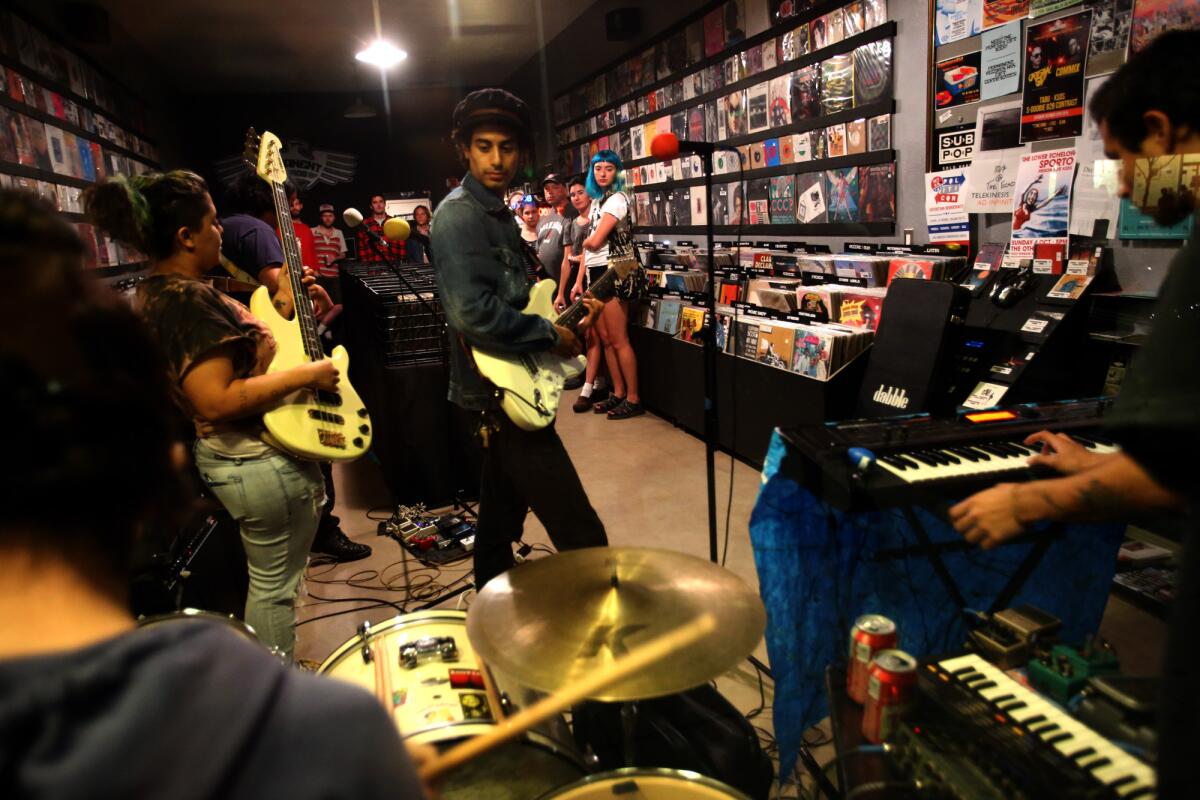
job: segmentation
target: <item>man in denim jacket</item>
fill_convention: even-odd
[[[454,110],[452,139],[469,173],[438,207],[432,220],[431,237],[439,259],[435,273],[451,336],[450,400],[466,410],[480,412],[484,455],[474,561],[477,588],[514,565],[512,543],[520,539],[526,514],[532,508],[558,550],[607,545],[604,528],[586,495],[574,467],[553,426],[534,432],[519,430],[499,409],[498,391],[477,372],[468,348],[477,347],[490,353],[513,354],[550,350],[567,358],[581,352],[581,342],[574,332],[535,315],[522,313],[530,298],[520,234],[502,197],[532,145],[530,112],[524,101],[501,89],[483,89],[467,95]],[[603,304],[587,297],[588,317],[582,325],[591,324]]]

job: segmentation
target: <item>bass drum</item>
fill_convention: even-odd
[[[629,768],[599,774],[545,794],[541,800],[609,800],[616,797],[622,800],[751,800],[748,796],[720,782],[694,772],[666,769]]]
[[[224,625],[240,636],[260,646],[264,646],[251,626],[235,616],[222,614],[191,608],[186,608],[177,612],[141,618],[137,622],[137,628],[151,628],[166,625],[174,625],[194,622],[198,620],[220,624]]]
[[[373,626],[363,626],[358,634],[331,654],[320,667],[319,673],[366,688],[386,705],[406,742],[433,745],[443,751],[469,737],[486,734],[496,727],[496,713],[506,717],[543,696],[495,673],[487,672],[495,692],[490,692],[483,670],[467,637],[465,611],[431,610],[400,616]],[[449,800],[532,800],[555,788],[576,781],[587,773],[563,717],[558,715],[514,741],[486,753],[449,773],[438,794]]]

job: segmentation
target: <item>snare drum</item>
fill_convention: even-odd
[[[192,622],[198,620],[222,624],[240,636],[262,647],[262,644],[253,628],[237,617],[232,615],[224,615],[192,608],[187,608],[177,612],[138,619],[137,628],[148,628]]]
[[[720,782],[691,771],[665,769],[627,768],[595,775],[543,795],[542,800],[607,800],[614,797],[623,800],[751,800],[746,795]]]
[[[465,611],[433,610],[407,614],[363,629],[327,658],[318,671],[335,679],[357,684],[381,699],[406,741],[434,745],[444,750],[466,738],[487,733],[495,729],[497,713],[505,717],[543,696],[491,671],[487,673],[495,693],[490,693],[480,664],[467,637]],[[439,789],[440,796],[456,800],[476,797],[500,800],[532,800],[551,789],[576,781],[586,773],[564,718],[558,716],[526,733],[524,737],[483,755],[450,773]]]

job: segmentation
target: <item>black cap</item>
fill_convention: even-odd
[[[458,103],[453,112],[453,125],[458,131],[465,132],[484,122],[499,122],[515,129],[524,141],[528,141],[531,135],[532,121],[530,110],[525,102],[511,93],[499,88],[488,88],[471,92]]]
[[[555,173],[548,173],[543,179],[541,184],[544,186],[549,183],[557,183],[561,185],[565,185],[565,180]]]

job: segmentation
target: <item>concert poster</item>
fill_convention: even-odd
[[[802,224],[822,223],[828,220],[824,179],[824,174],[820,172],[800,174],[796,176],[796,221]]]
[[[1200,26],[1200,5],[1193,0],[1136,0],[1134,5],[1130,49],[1130,55],[1140,52],[1156,37],[1167,30],[1184,29],[1192,29]]]
[[[1078,4],[1078,0],[1030,0],[1029,7],[1029,18],[1034,19]]]
[[[980,33],[982,21],[982,0],[936,0],[934,24],[934,47],[939,47]]]
[[[981,53],[977,51],[936,63],[935,105],[940,109],[976,102],[981,99],[980,89]]]
[[[1026,154],[1021,157],[1014,194],[1012,233],[1010,252],[1013,257],[1035,258],[1035,248],[1042,245],[1065,250],[1068,242],[1070,196],[1076,161],[1075,148],[1066,148],[1060,150]]]
[[[858,166],[825,171],[828,212],[830,222],[855,222],[859,220],[859,198],[860,192]]]
[[[854,67],[854,106],[863,106],[886,98],[891,84],[892,66],[892,44],[889,38],[860,46],[853,51]]]
[[[821,113],[827,115],[850,109],[854,103],[854,59],[852,54],[842,54],[830,58],[821,63]]]
[[[1021,123],[1021,139],[1023,143],[1078,136],[1082,133],[1084,110],[1084,68],[1092,11],[1086,10],[1077,14],[1027,27]]]
[[[986,30],[1012,21],[1027,18],[1029,11],[1029,0],[983,0],[983,12],[982,29]]]
[[[1116,70],[1125,60],[1131,32],[1134,0],[1091,0],[1084,5],[1092,9],[1093,17],[1086,70],[1086,77],[1091,77],[1110,73]]]
[[[819,117],[821,113],[821,101],[820,90],[821,72],[820,65],[814,65],[804,67],[793,74],[791,80],[791,116],[793,121]]]
[[[886,150],[891,147],[890,132],[890,114],[884,114],[868,119],[868,150],[872,152]]]

